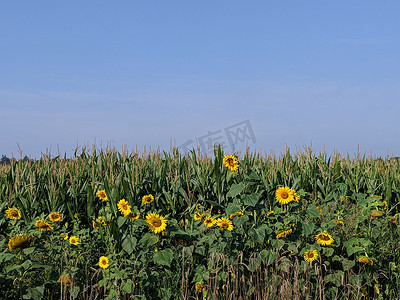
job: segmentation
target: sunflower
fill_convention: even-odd
[[[8,208],[6,211],[6,215],[8,219],[14,219],[16,220],[21,219],[21,213],[19,209],[15,208]]]
[[[233,217],[239,216],[243,216],[243,212],[237,211],[239,212],[232,213],[229,218],[232,220],[233,219],[235,218]]]
[[[68,233],[61,233],[60,235],[62,239],[63,237],[65,241],[66,240],[69,238]]]
[[[298,194],[297,194],[295,190],[291,189],[294,199],[293,201],[298,202],[299,202],[300,198]]]
[[[230,231],[234,230],[233,229],[233,225],[232,222],[228,219],[224,217],[220,217],[222,218],[217,219],[217,226],[221,227],[220,228],[220,230],[224,230],[224,228],[225,228]]]
[[[99,229],[99,225],[97,221],[96,222],[94,218],[93,217],[92,224],[93,229],[98,230]]]
[[[199,202],[197,205],[196,203],[196,208],[194,209],[199,210],[201,206],[201,205]]]
[[[142,203],[147,204],[149,204],[154,201],[154,196],[151,194],[147,195],[146,195],[142,197]]]
[[[271,214],[274,214],[274,211],[271,211],[267,213],[266,216],[268,218],[269,218]]]
[[[53,212],[49,214],[49,217],[50,221],[55,222],[57,222],[61,220],[61,216],[59,212]]]
[[[373,263],[373,260],[368,258],[364,256],[360,256],[362,257],[359,257],[358,261],[361,263],[371,265],[372,267]]]
[[[108,200],[107,194],[106,194],[105,190],[99,190],[96,194],[101,200],[106,201]]]
[[[71,236],[69,239],[70,244],[77,246],[79,243],[79,238],[75,236]]]
[[[295,201],[295,197],[291,188],[284,186],[286,187],[279,187],[276,191],[276,197],[277,201],[281,204],[287,204],[291,202],[291,201]]]
[[[101,256],[99,260],[99,266],[104,269],[107,269],[109,266],[109,261],[108,257],[104,256]]]
[[[385,210],[387,209],[388,205],[387,201],[383,201],[382,209]]]
[[[340,220],[335,220],[334,222],[336,223],[338,228],[342,228],[344,226],[344,222]]]
[[[195,288],[196,292],[200,293],[203,292],[203,293],[207,290],[207,286],[201,282],[198,282],[195,284]]]
[[[162,232],[166,229],[167,223],[167,222],[163,216],[159,216],[158,214],[154,213],[149,213],[146,217],[147,220],[146,221],[148,224],[150,228],[154,233],[158,233]]]
[[[61,284],[68,286],[69,286],[73,283],[72,282],[68,275],[61,275],[58,280]]]
[[[53,229],[53,226],[52,226],[47,222],[43,220],[37,220],[35,224],[38,228],[38,230],[43,231],[41,232],[49,231]]]
[[[138,212],[133,212],[131,211],[127,214],[123,216],[129,219],[134,220],[135,220],[139,218],[140,217],[140,213]]]
[[[309,250],[304,253],[304,259],[309,262],[311,262],[316,259],[317,259],[318,255],[317,251],[315,250]]]
[[[225,155],[223,159],[223,163],[229,170],[233,171],[237,171],[237,170],[239,166],[238,162],[235,157],[236,156],[230,155]]]
[[[321,246],[330,245],[334,242],[334,240],[331,235],[327,233],[323,233],[321,232],[315,236],[315,238],[317,241],[317,243],[323,245]]]
[[[289,229],[281,232],[276,235],[276,238],[279,239],[288,235],[292,233],[293,232],[292,228]]]
[[[124,199],[123,199],[119,201],[117,205],[119,210],[124,216],[130,213],[131,211],[131,207],[128,202]]]
[[[217,221],[211,217],[206,217],[204,221],[204,224],[208,227],[213,227],[216,223]]]
[[[203,213],[196,212],[194,215],[194,220],[198,221],[199,220],[203,220],[206,216],[206,215],[203,211]]]
[[[21,248],[19,249],[25,248],[29,246],[32,240],[32,236],[20,234],[13,237],[9,240],[8,245],[10,251],[14,249]]]

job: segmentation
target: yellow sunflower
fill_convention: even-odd
[[[204,224],[208,227],[213,227],[216,223],[217,221],[211,217],[206,217],[204,221]]]
[[[232,213],[229,218],[232,220],[233,219],[237,216],[243,216],[243,212],[237,211],[239,212]]]
[[[32,237],[28,235],[20,234],[13,237],[9,240],[8,245],[10,251],[14,249],[20,248],[20,249],[24,248],[29,247],[30,244],[32,240]]]
[[[266,217],[269,218],[271,214],[274,214],[274,211],[271,211],[267,213]]]
[[[61,233],[60,235],[62,239],[63,237],[65,241],[66,240],[69,238],[68,233]]]
[[[382,209],[385,210],[387,209],[388,205],[387,201],[383,201]]]
[[[298,194],[297,194],[295,190],[291,189],[294,199],[293,201],[298,202],[299,202],[300,198]]]
[[[163,216],[159,216],[158,214],[154,213],[149,213],[146,217],[147,220],[146,221],[150,228],[154,233],[158,233],[162,232],[166,229],[167,225],[167,222]]]
[[[35,224],[38,228],[38,230],[43,231],[41,232],[49,231],[53,229],[53,226],[52,226],[47,222],[43,220],[37,220]]]
[[[154,196],[151,194],[147,195],[146,195],[142,197],[142,202],[145,204],[149,204],[154,201]]]
[[[195,212],[194,216],[194,220],[198,221],[199,220],[203,220],[206,216],[207,215],[203,212],[204,213]]]
[[[99,224],[93,217],[92,224],[93,229],[98,230],[99,228]]]
[[[239,166],[238,162],[235,157],[236,156],[230,155],[225,155],[223,159],[223,163],[229,170],[233,171],[237,171]]]
[[[286,187],[279,187],[276,191],[276,198],[279,203],[284,205],[290,203],[291,201],[295,201],[295,197],[294,196],[293,191],[291,188],[284,186]]]
[[[21,213],[19,209],[15,208],[8,208],[6,211],[6,215],[8,219],[14,219],[16,220],[21,219]]]
[[[344,222],[340,220],[335,220],[334,222],[336,223],[338,228],[342,228],[344,226]]]
[[[79,245],[79,238],[75,236],[71,236],[69,239],[70,244],[75,245],[75,246]]]
[[[358,261],[361,263],[365,264],[370,265],[372,266],[373,264],[373,260],[368,258],[364,256],[360,256],[362,257],[359,257]]]
[[[135,220],[139,218],[140,217],[140,213],[138,212],[133,212],[131,211],[127,214],[123,216],[131,220]]]
[[[292,228],[289,229],[281,232],[276,235],[276,238],[279,239],[288,235],[292,233],[293,229],[292,231]]]
[[[96,194],[101,200],[106,201],[108,200],[108,198],[106,194],[105,190],[99,190]]]
[[[304,253],[304,259],[309,262],[311,262],[316,259],[317,259],[318,255],[317,251],[315,250],[309,250]]]
[[[119,210],[124,216],[130,213],[131,211],[131,207],[128,202],[124,199],[121,199],[118,203],[117,205]]]
[[[109,266],[109,261],[108,257],[104,256],[101,256],[99,260],[99,266],[104,269],[107,269]]]
[[[330,234],[321,232],[315,236],[315,238],[317,241],[317,243],[323,246],[327,245],[331,245],[334,241],[334,240]]]
[[[224,217],[220,217],[222,218],[217,219],[217,226],[221,227],[220,228],[220,230],[224,230],[224,228],[225,228],[230,231],[234,230],[233,229],[233,225],[232,222],[228,219]]]
[[[49,214],[49,217],[50,221],[55,222],[57,222],[61,220],[61,214],[58,212],[53,212]]]

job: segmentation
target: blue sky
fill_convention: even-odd
[[[175,1],[38,1],[3,1],[0,12],[0,124],[2,131],[0,154],[19,156],[19,148],[25,156],[37,157],[48,151],[70,155],[77,145],[104,146],[111,143],[119,151],[124,145],[128,150],[159,147],[168,151],[172,144],[179,145],[217,131],[224,135],[225,128],[248,119],[257,142],[247,141],[249,146],[262,152],[279,154],[288,147],[293,150],[311,146],[314,150],[353,155],[358,151],[373,156],[400,155],[400,58],[399,1],[393,1]],[[236,143],[236,149],[243,149],[244,144]]]

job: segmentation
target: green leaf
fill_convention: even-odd
[[[334,252],[334,248],[331,248],[323,247],[323,254],[328,257],[332,256]]]
[[[120,229],[126,221],[127,219],[121,216],[119,216],[117,220],[117,224]]]
[[[149,234],[151,233],[146,233],[141,239],[139,243],[142,245],[145,245],[150,246],[156,244],[158,242],[159,238],[157,235]]]
[[[245,186],[245,183],[241,182],[237,184],[233,184],[228,192],[226,196],[229,197],[235,197],[240,194],[243,190]]]
[[[261,257],[264,261],[266,265],[267,266],[271,265],[276,259],[278,256],[278,254],[269,250],[268,250],[265,249],[260,252]]]
[[[122,249],[130,255],[135,249],[136,248],[137,240],[135,237],[126,236],[123,242],[122,243]]]
[[[235,227],[239,227],[246,223],[249,219],[250,218],[246,215],[242,215],[244,216],[236,217],[234,218],[233,223]]]
[[[173,251],[170,249],[164,249],[166,250],[161,250],[154,253],[153,258],[154,263],[161,265],[164,265],[170,267],[170,265],[173,259]]]
[[[253,206],[253,208],[257,204],[259,199],[259,195],[254,193],[253,193],[249,195],[244,195],[242,196],[243,204],[247,206]]]
[[[31,247],[23,249],[23,253],[26,255],[28,255],[34,252],[35,248],[36,247]]]
[[[306,236],[307,236],[311,235],[314,231],[315,226],[314,223],[310,222],[308,223],[303,223],[302,226],[302,233]]]
[[[283,240],[277,239],[272,239],[271,242],[272,247],[277,248],[275,249],[279,249],[286,243]]]
[[[306,215],[312,218],[319,218],[320,216],[319,210],[317,208],[314,204],[310,204],[306,212]]]
[[[45,288],[43,284],[42,286],[38,286],[33,288],[31,287],[29,287],[27,288],[27,292],[24,296],[23,294],[23,299],[30,299],[37,300],[41,300],[44,294],[44,290]]]
[[[7,262],[13,259],[14,258],[14,254],[8,253],[0,253],[0,263],[5,262]]]
[[[265,231],[263,227],[260,227],[255,229],[251,228],[248,233],[254,240],[255,241],[259,243],[263,243],[265,238]]]
[[[238,204],[230,203],[229,203],[226,210],[226,215],[228,215],[228,216],[232,214],[233,213],[240,211],[240,206]]]
[[[129,294],[132,292],[132,281],[128,280],[130,281],[128,281],[123,285],[122,290]]]

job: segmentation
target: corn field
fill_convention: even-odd
[[[38,161],[13,161],[0,167],[0,299],[400,299],[400,162],[394,159],[376,159],[360,156],[353,158],[314,153],[310,150],[293,154],[288,151],[279,156],[251,153],[225,153],[217,146],[212,157],[194,150],[185,156],[176,150],[168,152],[133,153],[91,149],[76,151],[72,159],[44,156]]]

